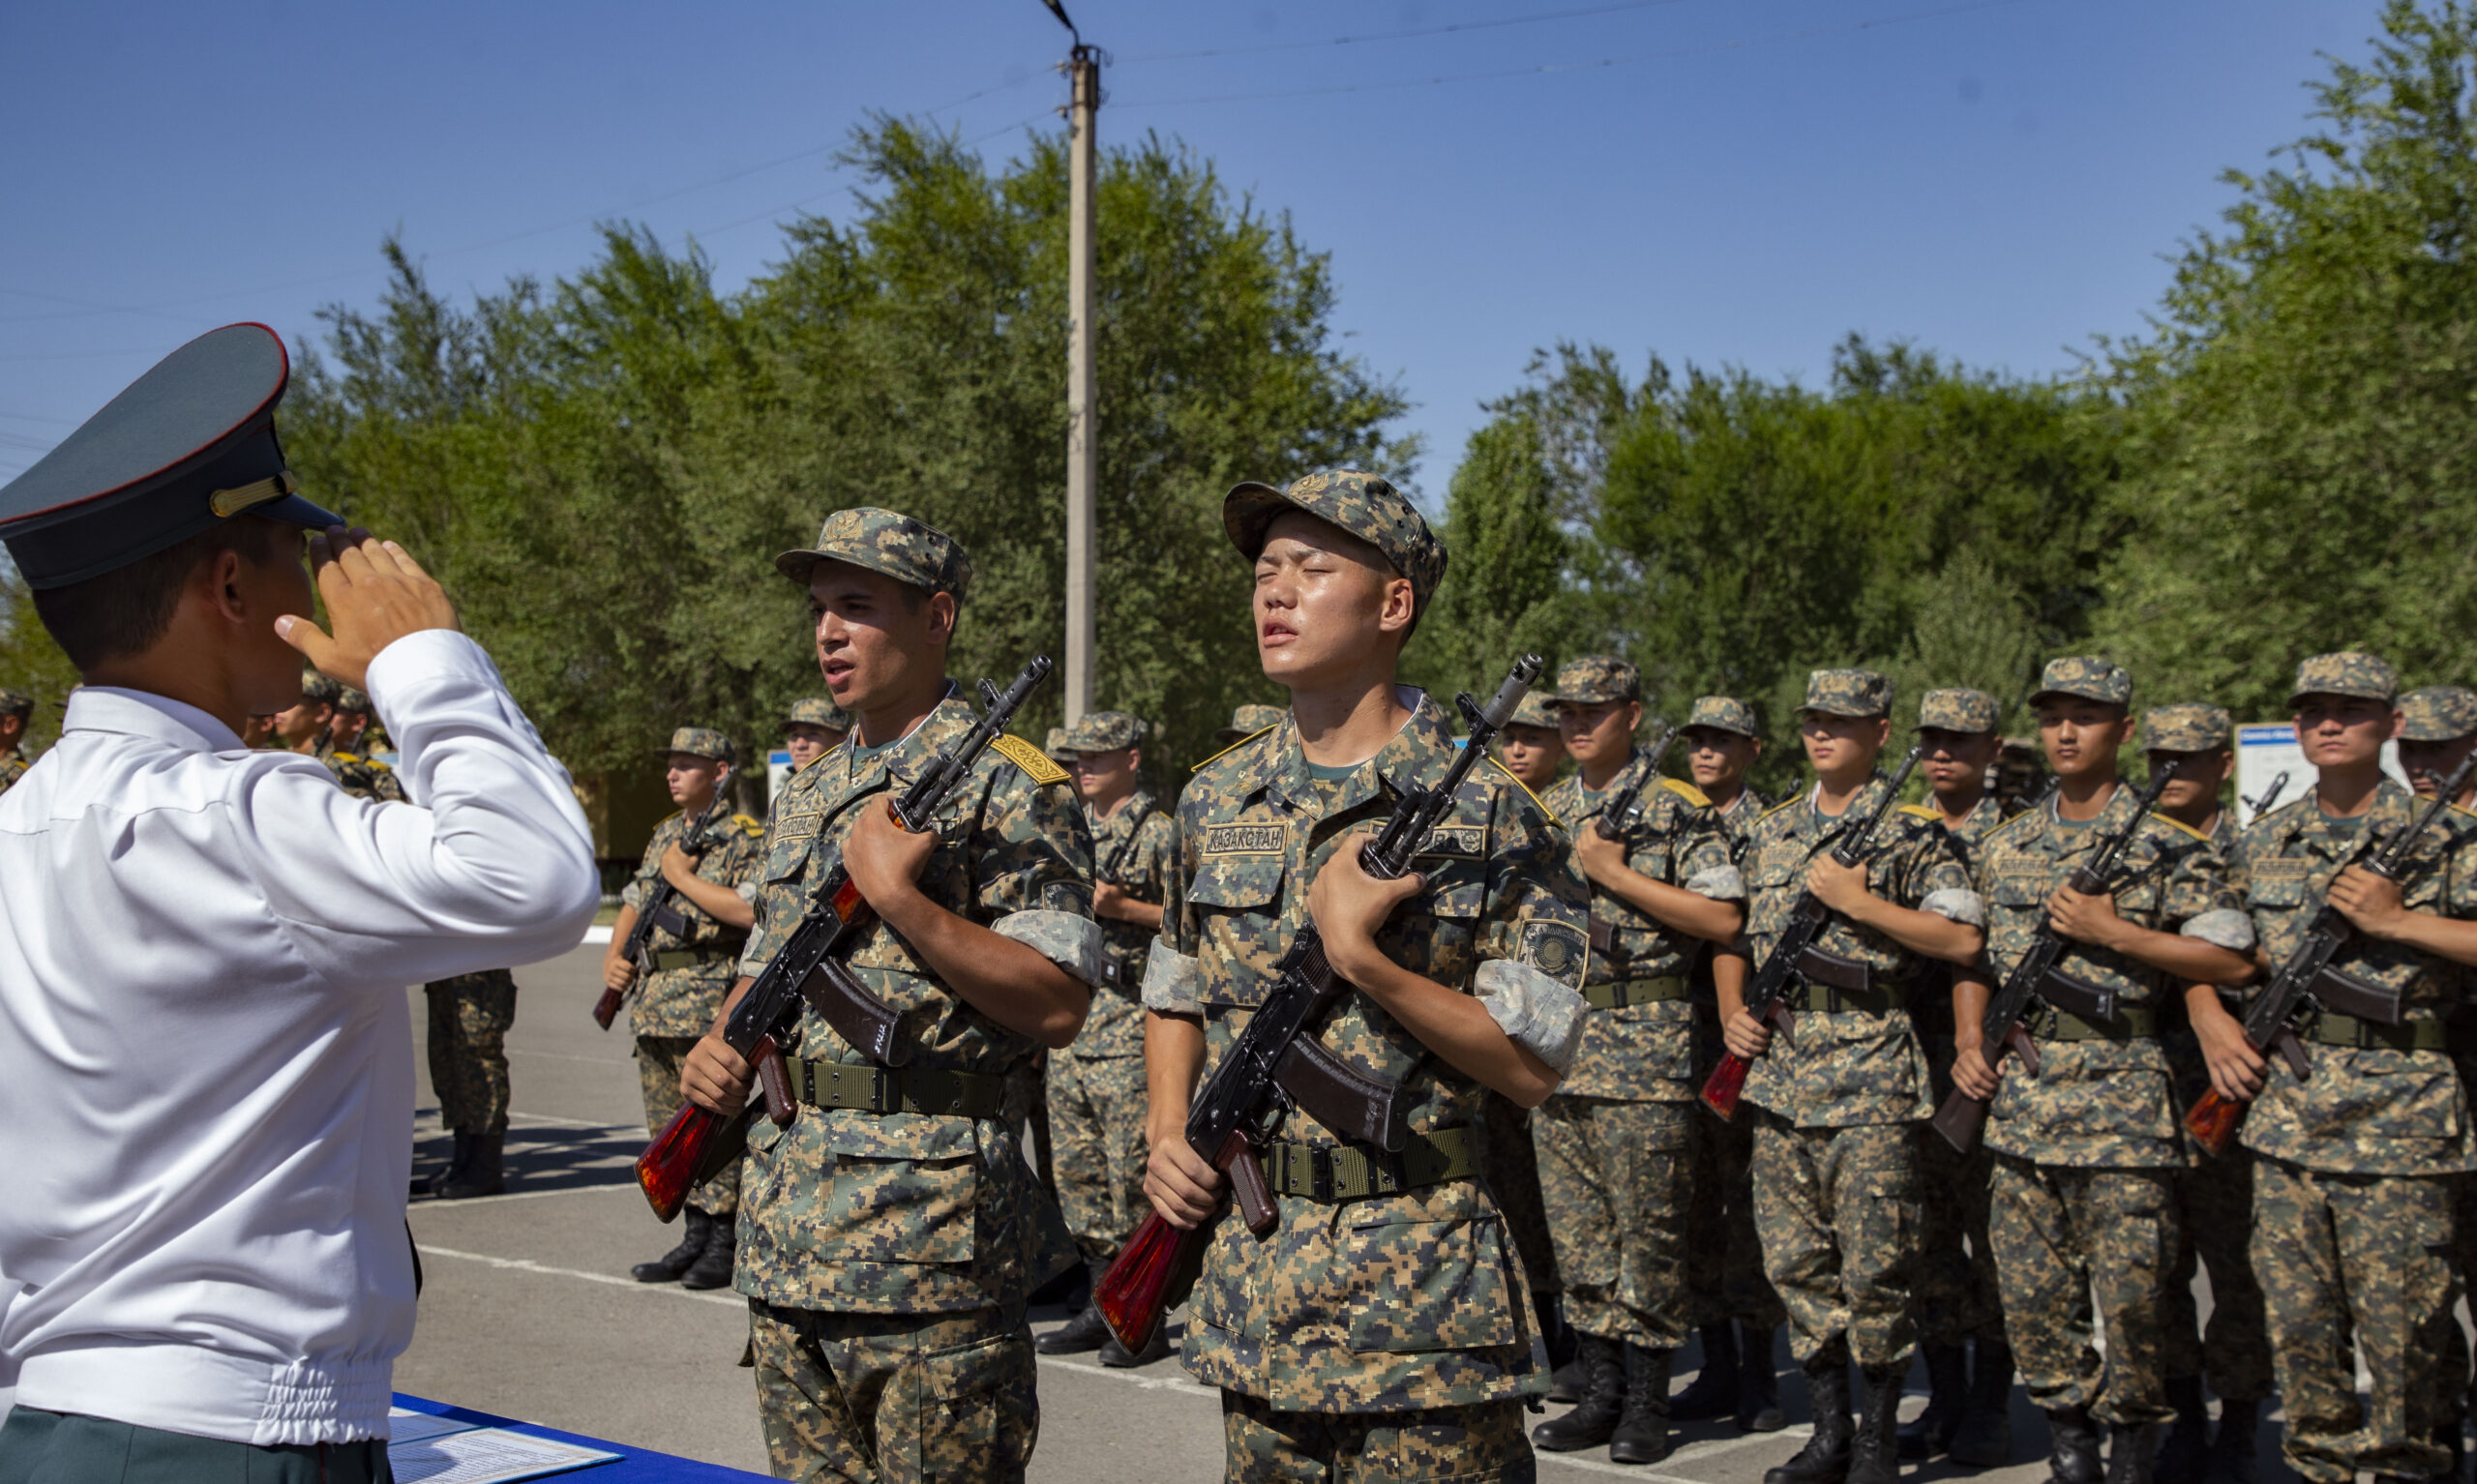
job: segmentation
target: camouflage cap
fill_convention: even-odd
[[[2362,651],[2343,651],[2310,657],[2299,664],[2290,698],[2291,706],[2308,695],[2318,694],[2394,702],[2399,691],[2397,672],[2389,664],[2373,654]]]
[[[1895,689],[1889,676],[1864,668],[1833,668],[1811,671],[1801,711],[1853,717],[1890,716]]]
[[[1999,704],[1988,693],[1969,688],[1943,688],[1926,692],[1921,698],[1918,730],[1934,729],[1972,734],[1990,732],[1996,729],[1999,720]]]
[[[303,701],[333,705],[338,702],[343,689],[340,683],[313,669],[304,668],[301,693]]]
[[[1686,728],[1703,727],[1751,737],[1760,737],[1761,733],[1756,714],[1752,706],[1737,698],[1719,696],[1705,696],[1695,700],[1685,724]]]
[[[2104,657],[2082,656],[2051,659],[2043,669],[2039,685],[2031,698],[2033,704],[2050,695],[2073,697],[2129,707],[2134,692],[2133,680],[2128,670]]]
[[[850,715],[830,699],[819,697],[796,699],[787,710],[783,725],[807,725],[846,733],[852,729],[853,722]]]
[[[1050,727],[1045,736],[1042,752],[1054,760],[1065,761],[1072,758],[1073,751],[1068,745],[1069,729],[1062,726]]]
[[[873,571],[932,593],[944,592],[963,600],[973,571],[963,548],[948,536],[909,516],[870,506],[836,511],[825,519],[815,547],[782,552],[775,560],[779,572],[805,587],[818,559],[840,561]]]
[[[2177,753],[2199,753],[2229,747],[2233,731],[2231,715],[2222,707],[2198,703],[2182,703],[2150,708],[2142,716],[2139,728],[2145,750]]]
[[[335,705],[339,711],[370,716],[373,711],[373,704],[364,692],[348,686],[340,686]]]
[[[1633,664],[1617,656],[1585,656],[1567,662],[1558,672],[1553,701],[1579,704],[1638,700],[1642,697],[1639,671]]]
[[[1447,559],[1447,548],[1411,502],[1380,475],[1348,469],[1311,473],[1295,481],[1284,490],[1257,482],[1240,483],[1224,498],[1224,527],[1241,554],[1252,561],[1262,549],[1269,523],[1287,509],[1299,509],[1373,545],[1413,586],[1416,611],[1423,612],[1445,575]]]
[[[13,689],[0,689],[0,715],[13,716],[22,720],[30,717],[35,703],[31,695]]]
[[[2477,693],[2461,686],[2432,686],[2410,691],[2399,697],[2398,706],[2406,718],[2401,739],[2421,742],[2452,741],[2477,732]]]
[[[1558,722],[1546,699],[1537,690],[1526,694],[1509,718],[1508,725],[1542,728],[1553,731],[1558,728]]]
[[[1088,715],[1064,729],[1066,750],[1076,753],[1101,753],[1136,746],[1148,730],[1145,722],[1134,716],[1120,711],[1099,711]]]
[[[1257,734],[1280,724],[1285,714],[1284,708],[1266,704],[1247,704],[1236,707],[1231,725],[1216,730],[1215,740],[1225,747],[1248,736]]]
[[[718,729],[696,727],[680,727],[673,731],[667,747],[660,750],[662,755],[686,754],[732,764],[736,762],[736,751],[730,738]]]

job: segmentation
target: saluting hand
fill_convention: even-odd
[[[275,619],[276,632],[322,673],[345,686],[367,690],[367,668],[375,656],[398,639],[420,631],[459,628],[455,611],[438,583],[396,542],[373,540],[366,528],[336,526],[308,538],[314,579],[334,629],[333,638],[303,615],[285,614]]]

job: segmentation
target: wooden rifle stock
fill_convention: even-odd
[[[1183,1300],[1200,1271],[1204,1247],[1221,1218],[1217,1216],[1184,1232],[1173,1226],[1156,1212],[1149,1215],[1093,1289],[1093,1303],[1114,1334],[1131,1352],[1140,1352],[1171,1309]],[[1239,1215],[1252,1234],[1262,1237],[1275,1229],[1279,1217],[1248,1133],[1235,1129],[1212,1164],[1228,1177]]]

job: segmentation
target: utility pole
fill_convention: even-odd
[[[1069,252],[1068,456],[1066,486],[1066,528],[1064,716],[1070,726],[1093,708],[1096,585],[1095,559],[1095,489],[1097,473],[1096,380],[1094,335],[1095,114],[1100,102],[1100,49],[1084,44],[1059,0],[1043,0],[1072,36]]]

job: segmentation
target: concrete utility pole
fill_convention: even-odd
[[[1070,726],[1093,707],[1093,663],[1096,632],[1095,501],[1097,460],[1093,287],[1095,203],[1094,116],[1100,102],[1100,52],[1082,42],[1060,0],[1043,2],[1069,30],[1074,42],[1069,66],[1072,85],[1070,159],[1068,408],[1070,422],[1066,488],[1066,530],[1064,716]]]

